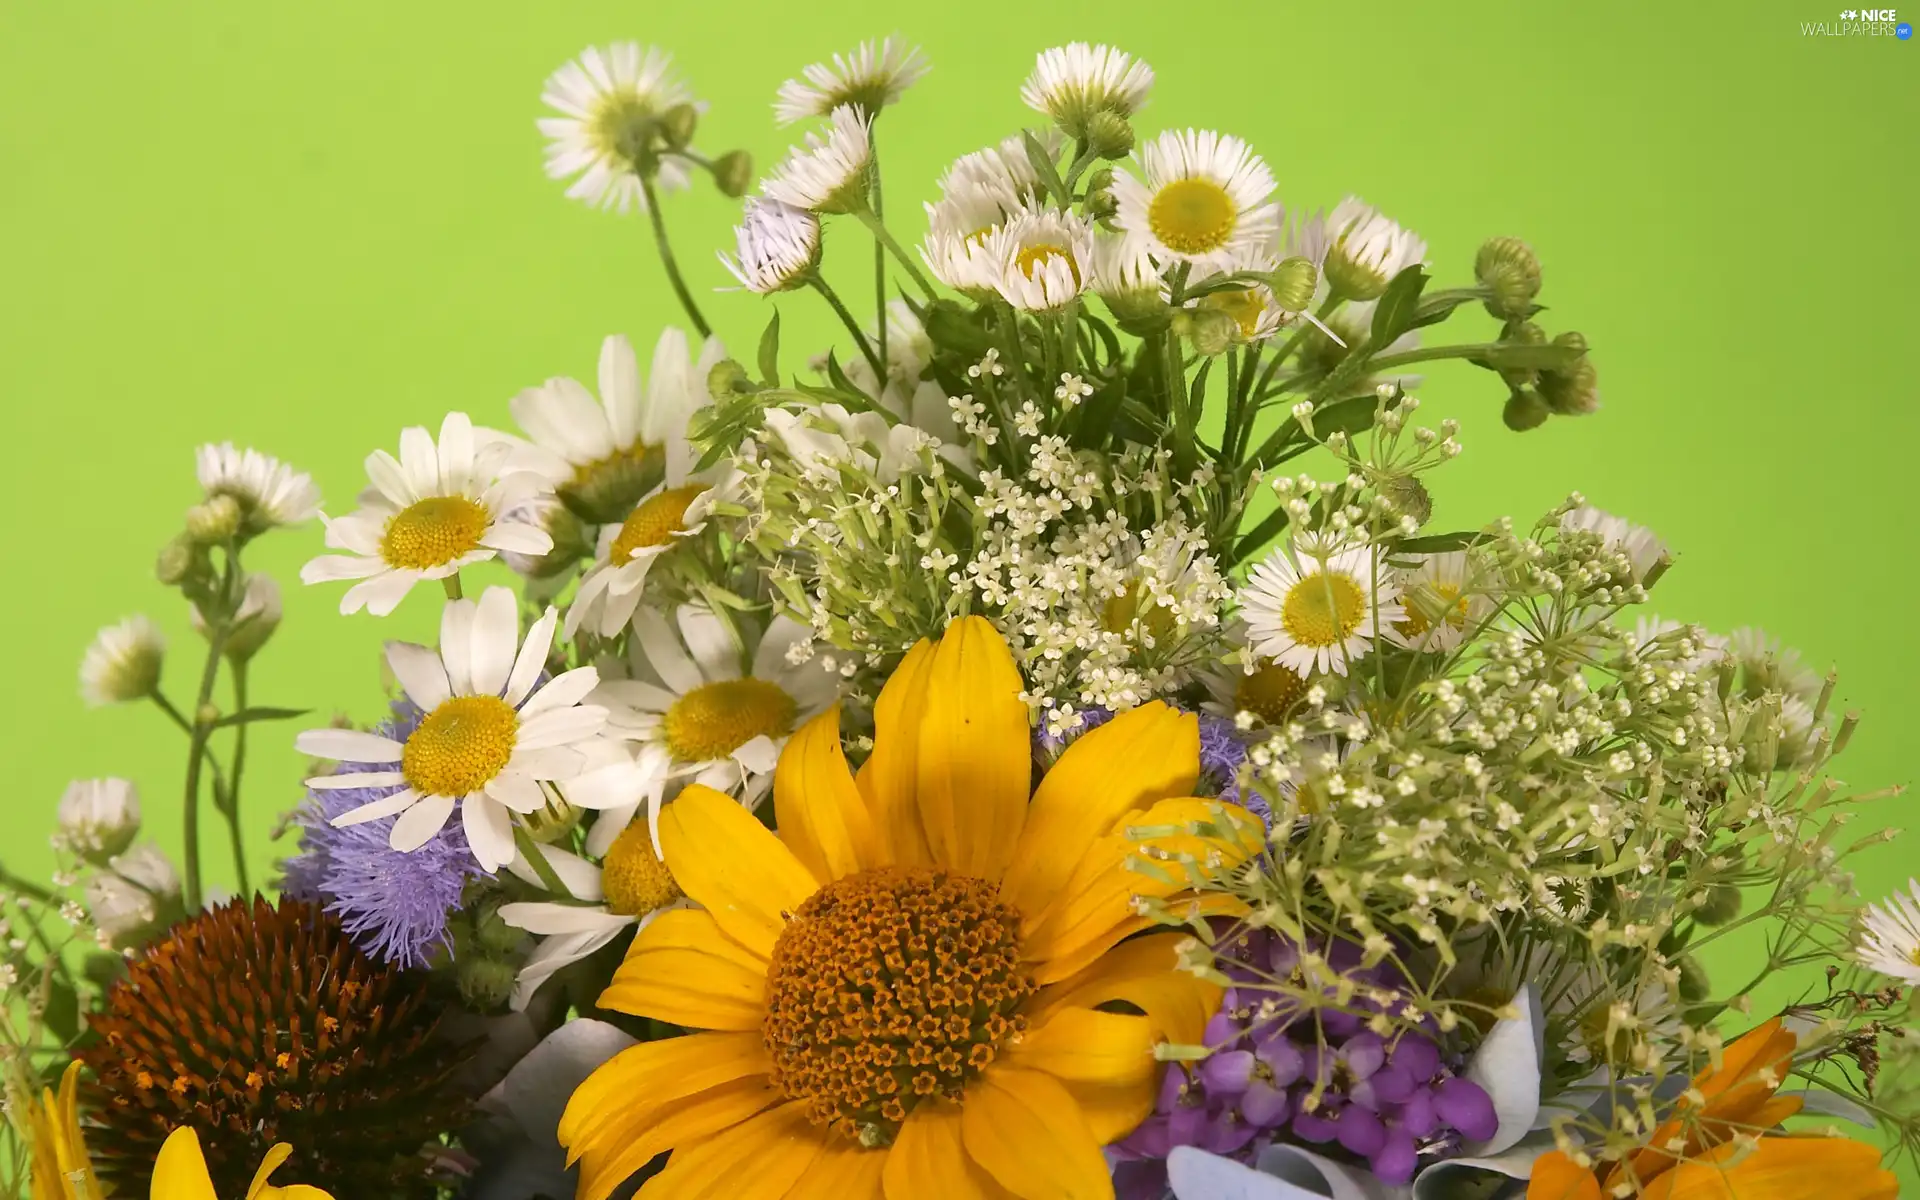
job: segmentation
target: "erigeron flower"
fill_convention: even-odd
[[[1022,210],[1022,201],[1010,184],[990,177],[984,180],[959,179],[946,189],[938,202],[926,205],[929,230],[919,252],[936,278],[946,285],[983,299],[994,287],[996,270],[990,242],[1010,215]]]
[[[1169,292],[1147,237],[1097,232],[1093,236],[1091,259],[1092,289],[1119,315],[1127,315],[1147,309],[1164,309]]]
[[[60,841],[73,852],[92,862],[103,862],[125,851],[139,831],[142,817],[137,788],[130,780],[111,777],[72,781],[64,792],[57,808]]]
[[[1304,676],[1314,672],[1347,675],[1348,664],[1366,654],[1378,636],[1404,618],[1397,586],[1390,575],[1375,568],[1374,550],[1364,545],[1311,555],[1295,547],[1282,546],[1255,567],[1239,595],[1253,652],[1278,662]]]
[[[819,220],[812,212],[765,197],[746,198],[742,225],[736,226],[737,257],[717,252],[722,265],[749,290],[763,296],[804,285],[818,265],[821,245]]]
[[[1559,525],[1563,532],[1583,531],[1599,535],[1606,549],[1619,552],[1629,559],[1632,579],[1636,583],[1645,584],[1655,577],[1672,560],[1668,547],[1652,530],[1634,524],[1589,505],[1582,505],[1564,513]]]
[[[674,446],[685,448],[687,426],[696,410],[711,403],[706,379],[726,354],[718,338],[707,338],[694,358],[685,332],[669,326],[657,340],[648,376],[643,383],[633,345],[622,335],[609,336],[603,343],[598,363],[599,401],[577,380],[560,376],[517,394],[510,403],[511,413],[532,441],[515,447],[507,469],[535,471],[577,511],[597,523],[620,522],[642,498],[661,484]]]
[[[1355,196],[1349,196],[1336,205],[1324,222],[1324,252],[1320,264],[1328,285],[1338,294],[1352,300],[1372,300],[1383,293],[1388,282],[1406,268],[1424,260],[1427,244]]]
[[[106,939],[114,944],[125,944],[162,922],[162,915],[177,912],[182,888],[179,875],[164,853],[151,845],[140,845],[109,860],[109,869],[95,873],[88,879],[85,890],[87,916]]]
[[[810,638],[806,628],[785,617],[775,617],[752,646],[741,646],[729,621],[704,608],[684,604],[669,618],[656,610],[642,609],[633,620],[632,679],[607,679],[591,697],[609,710],[609,734],[640,744],[650,786],[663,778],[688,781],[736,795],[750,807],[766,794],[781,747],[793,730],[833,700],[838,682],[817,660],[797,657]],[[660,792],[653,789],[647,820],[657,830]],[[644,755],[649,746],[667,751],[665,757]]]
[[[1881,905],[1867,905],[1862,913],[1863,931],[1857,949],[1858,959],[1869,968],[1909,984],[1920,984],[1920,880],[1910,880],[1906,894],[1895,889]]]
[[[229,496],[239,503],[243,518],[243,531],[256,534],[272,527],[298,524],[311,519],[320,511],[321,497],[310,476],[252,448],[238,449],[231,442],[199,447],[196,452],[197,478],[207,497]]]
[[[685,188],[689,181],[688,163],[676,156],[652,156],[653,124],[672,108],[692,102],[692,93],[673,71],[670,54],[655,48],[624,41],[604,49],[588,47],[577,60],[563,65],[547,80],[541,100],[564,115],[539,119],[536,126],[548,138],[544,163],[550,179],[573,179],[565,195],[603,209],[646,211],[646,196],[638,173],[644,169],[654,172],[656,187],[663,191]]]
[[[143,615],[135,615],[100,630],[84,654],[79,672],[80,694],[87,704],[94,707],[146,699],[158,686],[164,659],[166,640],[155,624]]]
[[[362,507],[353,514],[326,521],[326,545],[350,553],[316,557],[302,568],[301,579],[308,584],[340,580],[359,580],[343,596],[339,610],[349,614],[364,608],[377,617],[390,614],[416,582],[453,577],[463,568],[495,557],[501,550],[544,555],[553,544],[545,530],[506,518],[515,505],[547,488],[540,476],[522,470],[500,474],[511,449],[507,443],[491,439],[480,445],[467,415],[456,411],[446,416],[437,442],[425,428],[411,427],[402,432],[400,459],[376,450],[365,462],[372,487],[361,495]]]
[[[1077,42],[1040,52],[1034,70],[1022,85],[1021,98],[1030,108],[1050,115],[1071,137],[1085,138],[1089,121],[1096,113],[1107,112],[1126,118],[1144,106],[1154,78],[1151,67],[1114,47]]]
[[[586,572],[567,615],[563,634],[570,640],[583,625],[608,638],[627,626],[639,604],[644,584],[655,560],[704,531],[715,506],[736,492],[740,478],[735,468],[724,460],[701,472],[691,471],[698,454],[681,433],[667,441],[666,477],[661,485],[640,501],[619,525],[609,524],[601,528],[594,565]]]
[[[516,598],[510,589],[488,588],[479,601],[450,600],[443,611],[439,650],[396,641],[387,643],[385,659],[408,699],[427,714],[403,742],[376,732],[329,728],[305,731],[295,741],[301,752],[320,758],[378,765],[379,770],[318,775],[305,781],[310,789],[392,789],[383,797],[333,819],[339,827],[397,815],[389,840],[395,850],[412,851],[434,836],[458,806],[469,845],[483,869],[494,871],[515,857],[512,815],[536,813],[549,805],[548,785],[563,785],[567,801],[580,808],[603,809],[629,802],[645,786],[636,768],[625,760],[606,761],[606,709],[582,703],[600,682],[592,666],[567,671],[539,686],[559,618],[550,607],[520,641]]]
[[[760,192],[793,207],[823,214],[846,213],[866,204],[867,174],[871,158],[870,119],[852,104],[833,109],[826,137],[810,132],[805,135],[805,144],[792,149],[771,177],[761,182]]]
[[[1390,626],[1389,636],[1401,644],[1419,651],[1445,653],[1456,649],[1476,626],[1492,612],[1492,599],[1475,591],[1469,560],[1465,550],[1420,556],[1418,565],[1401,577],[1401,618]]]
[[[993,286],[1010,305],[1028,311],[1058,310],[1078,298],[1092,277],[1092,226],[1074,214],[1054,209],[1028,209],[1017,214],[989,238],[988,255],[993,271]]]
[[[600,865],[550,846],[540,848],[576,903],[528,901],[503,904],[497,914],[507,923],[541,939],[520,970],[511,999],[512,1009],[522,1011],[543,982],[565,967],[591,955],[632,927],[643,930],[661,913],[679,904],[682,893],[658,854],[647,823],[626,824],[605,851]]]
[[[1280,727],[1303,705],[1309,684],[1296,669],[1250,654],[1243,648],[1227,661],[1203,671],[1200,676],[1210,698],[1201,705],[1205,711],[1231,718],[1248,713],[1260,725]],[[1236,643],[1247,637],[1244,627],[1238,627],[1230,636]]]
[[[1140,148],[1136,156],[1144,180],[1124,171],[1115,175],[1116,226],[1124,232],[1146,239],[1156,256],[1228,270],[1234,252],[1272,240],[1279,228],[1281,208],[1270,200],[1275,181],[1264,162],[1240,139],[1208,130],[1168,131]]]
[[[1268,339],[1296,315],[1281,308],[1271,288],[1264,283],[1253,284],[1211,291],[1190,302],[1190,307],[1221,312],[1233,319],[1234,339],[1245,344]],[[1210,275],[1271,272],[1278,262],[1268,242],[1252,242],[1233,250],[1218,271],[1201,275],[1193,281],[1197,285],[1208,283]]]
[[[831,64],[815,63],[803,68],[804,81],[790,79],[781,85],[774,107],[777,123],[784,126],[813,117],[826,116],[842,106],[853,108],[871,120],[884,107],[897,102],[901,95],[931,69],[918,48],[889,36],[877,42],[863,42],[847,55],[833,54]]]

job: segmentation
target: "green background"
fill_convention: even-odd
[[[312,471],[336,512],[350,508],[364,454],[455,407],[503,425],[510,395],[555,373],[592,380],[600,338],[624,330],[648,356],[659,326],[678,317],[641,220],[569,203],[541,173],[538,96],[546,73],[587,45],[632,38],[669,47],[710,111],[698,141],[711,152],[744,146],[769,165],[790,140],[769,118],[775,87],[805,63],[898,28],[924,45],[936,68],[881,125],[890,206],[910,242],[941,165],[1026,123],[1016,90],[1038,49],[1075,38],[1113,41],[1150,61],[1159,76],[1141,128],[1199,125],[1244,135],[1269,161],[1290,206],[1311,210],[1355,191],[1426,236],[1440,283],[1462,282],[1485,235],[1523,235],[1544,260],[1552,327],[1583,330],[1601,369],[1604,411],[1518,437],[1499,426],[1500,391],[1486,374],[1441,363],[1424,393],[1431,414],[1460,416],[1467,454],[1436,482],[1442,528],[1538,514],[1572,489],[1667,536],[1679,560],[1657,589],[1657,612],[1722,628],[1755,622],[1844,673],[1839,697],[1868,717],[1843,765],[1861,788],[1906,782],[1916,701],[1913,346],[1920,239],[1913,220],[1920,47],[1909,41],[1803,37],[1801,22],[1837,18],[1838,0],[1588,5],[1384,0],[1351,5],[1025,2],[792,4],[467,3],[6,0],[0,14],[0,401],[5,407],[5,685],[0,695],[9,782],[0,797],[0,856],[14,873],[44,879],[53,806],[69,777],[121,773],[141,783],[154,837],[176,852],[183,738],[148,707],[87,712],[75,692],[75,666],[97,626],[148,611],[173,637],[165,687],[184,701],[201,658],[178,599],[152,581],[151,560],[196,497],[193,447],[232,438]],[[255,701],[371,716],[379,703],[379,640],[429,635],[438,604],[422,593],[388,621],[335,614],[342,584],[304,590],[291,576],[321,546],[318,527],[270,537],[252,558],[288,583],[286,624],[255,672]],[[697,292],[731,283],[714,260],[737,210],[706,186],[669,201],[668,216]],[[290,729],[266,727],[252,758],[248,832],[258,862],[277,816],[299,799]],[[746,354],[767,317],[762,300],[732,292],[706,301],[710,318]],[[1876,897],[1915,871],[1915,841],[1863,857],[1859,890]],[[809,301],[787,312],[789,364],[829,332]],[[1899,798],[1864,811],[1862,827],[1912,820]],[[851,229],[832,230],[846,269],[871,261]],[[208,842],[213,883],[230,878],[218,841]]]

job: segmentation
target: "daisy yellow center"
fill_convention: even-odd
[[[1149,203],[1147,217],[1152,233],[1166,246],[1177,253],[1193,255],[1211,252],[1225,245],[1231,237],[1237,224],[1238,210],[1231,196],[1222,186],[1208,179],[1188,178],[1173,181],[1160,188]]]
[[[1079,271],[1069,251],[1064,247],[1047,243],[1038,243],[1021,248],[1015,256],[1015,268],[1027,279],[1032,280],[1037,272],[1052,261],[1062,261],[1067,265],[1075,285],[1079,286],[1081,282]]]
[[[425,717],[403,748],[402,771],[408,786],[424,795],[459,797],[478,791],[505,768],[515,749],[519,724],[518,713],[501,698],[490,696],[456,696],[442,702]]]
[[[1304,576],[1288,591],[1282,606],[1282,625],[1293,641],[1301,646],[1318,649],[1342,644],[1360,628],[1365,614],[1366,598],[1362,588],[1352,577],[1343,573],[1327,572]]]
[[[1263,299],[1254,288],[1213,293],[1206,297],[1204,304],[1232,318],[1242,338],[1250,340],[1256,337],[1264,310]]]
[[[491,521],[489,511],[478,502],[464,496],[440,496],[419,501],[389,518],[382,537],[381,556],[390,567],[419,570],[443,566],[477,549]]]
[[[1235,688],[1234,701],[1236,711],[1250,712],[1268,724],[1281,724],[1306,691],[1306,681],[1295,671],[1276,664],[1266,664],[1254,672],[1240,676]]]
[[[610,559],[614,565],[623,565],[641,550],[666,546],[673,540],[673,535],[683,529],[686,512],[693,502],[708,489],[702,485],[693,485],[662,491],[640,503],[626,519],[611,548]]]
[[[1136,618],[1141,618],[1144,633],[1157,641],[1175,632],[1175,619],[1171,608],[1158,603],[1142,584],[1123,594],[1109,598],[1103,609],[1102,624],[1107,633],[1126,634],[1131,629]],[[1140,612],[1144,605],[1147,611]]]
[[[634,91],[608,94],[602,97],[587,124],[587,137],[596,150],[605,155],[631,160],[634,148],[640,144],[639,136],[654,116],[653,106]]]
[[[797,709],[796,702],[781,687],[763,680],[751,677],[705,684],[683,694],[667,711],[661,724],[669,751],[683,763],[722,759],[756,736],[775,738],[790,734]]]
[[[1456,584],[1431,583],[1421,593],[1416,593],[1404,607],[1404,615],[1399,624],[1400,631],[1410,639],[1419,639],[1435,626],[1436,621],[1428,616],[1430,612],[1438,614],[1436,622],[1464,629],[1467,605]]]
[[[890,1144],[911,1110],[931,1096],[956,1101],[1024,1027],[1019,1009],[1035,989],[1020,965],[1019,914],[1000,900],[996,884],[931,867],[882,867],[829,883],[796,910],[775,944],[767,979],[766,1015],[762,1027],[774,1085],[805,1106],[811,1120],[872,1147]]]
[[[1461,1015],[1484,1035],[1491,1029],[1498,1019],[1496,1014],[1513,1000],[1514,991],[1489,983],[1485,983],[1467,991],[1460,999]]]
[[[680,898],[682,893],[668,868],[655,852],[648,824],[642,819],[627,826],[610,847],[603,864],[602,884],[609,912],[626,916],[639,916],[667,906]]]

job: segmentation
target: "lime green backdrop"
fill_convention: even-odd
[[[1862,788],[1907,781],[1915,667],[1913,346],[1920,239],[1913,219],[1920,46],[1895,40],[1804,37],[1801,22],[1836,18],[1838,0],[1567,4],[1385,0],[1345,5],[978,1],[926,7],[893,3],[468,3],[8,0],[0,14],[0,399],[5,407],[6,688],[0,690],[9,783],[0,812],[0,856],[14,873],[44,878],[52,807],[69,777],[116,773],[141,782],[155,837],[176,853],[183,738],[149,709],[83,710],[74,685],[79,654],[98,625],[145,610],[173,637],[166,688],[187,694],[201,656],[177,598],[152,581],[151,560],[195,498],[193,446],[230,437],[312,471],[338,512],[362,485],[361,457],[453,407],[502,425],[511,394],[554,373],[591,379],[601,337],[624,330],[646,349],[676,312],[640,219],[586,210],[542,176],[535,120],[544,75],[586,45],[631,37],[669,47],[710,110],[698,140],[712,152],[743,145],[769,164],[789,140],[770,123],[773,90],[802,64],[896,28],[924,44],[936,70],[881,125],[891,208],[929,196],[940,165],[1025,123],[1016,89],[1038,49],[1072,39],[1111,40],[1149,60],[1159,76],[1142,128],[1195,124],[1243,134],[1268,159],[1289,205],[1318,208],[1354,190],[1426,236],[1440,281],[1461,280],[1483,236],[1516,233],[1538,248],[1555,326],[1586,332],[1602,374],[1603,412],[1517,437],[1499,426],[1499,388],[1468,367],[1433,373],[1427,411],[1461,417],[1467,453],[1438,484],[1442,526],[1537,514],[1571,489],[1663,532],[1680,556],[1658,590],[1658,612],[1721,628],[1756,622],[1844,672],[1839,696],[1868,717],[1844,765]],[[286,624],[255,673],[255,702],[370,715],[378,704],[380,638],[429,635],[437,603],[421,595],[390,620],[335,615],[340,585],[303,590],[291,575],[321,544],[317,527],[267,539],[253,559],[289,582]],[[256,862],[299,790],[290,729],[265,728],[251,761],[248,826]],[[727,238],[735,207],[705,188],[670,200],[668,216],[697,291],[730,283],[711,255]],[[759,299],[729,292],[707,302],[719,330],[748,352],[768,314]],[[1859,889],[1875,897],[1914,871],[1920,839],[1863,857]],[[789,312],[788,353],[829,335],[808,303]],[[1866,810],[1862,827],[1911,820],[1904,799]],[[845,256],[870,261],[852,230],[833,230]],[[207,850],[214,883],[231,881],[218,841]]]

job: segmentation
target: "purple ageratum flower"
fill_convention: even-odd
[[[1271,1141],[1298,1141],[1363,1162],[1383,1183],[1410,1183],[1422,1157],[1432,1160],[1458,1152],[1461,1142],[1491,1138],[1499,1125],[1491,1099],[1481,1087],[1454,1074],[1428,1026],[1382,1036],[1368,1028],[1369,1015],[1383,1012],[1407,982],[1388,963],[1363,968],[1360,948],[1346,941],[1334,941],[1323,952],[1331,968],[1359,987],[1344,1009],[1314,1006],[1276,992],[1262,982],[1290,978],[1299,984],[1300,949],[1294,942],[1266,930],[1236,937],[1219,965],[1232,982],[1203,1039],[1214,1052],[1196,1065],[1169,1067],[1153,1115],[1114,1149],[1123,1196],[1156,1197],[1165,1186],[1164,1159],[1175,1146],[1186,1145],[1249,1161]]]
[[[342,919],[343,927],[355,944],[377,959],[406,967],[425,967],[437,950],[448,947],[448,917],[459,904],[467,881],[488,874],[475,862],[460,822],[450,822],[422,846],[409,854],[391,849],[388,838],[396,816],[338,829],[330,823],[334,818],[390,793],[391,788],[311,790],[293,819],[302,833],[301,850],[285,862],[283,892],[294,897],[317,900]],[[382,735],[403,742],[417,727],[425,714],[403,699],[393,705],[391,718],[375,729]],[[334,773],[386,770],[382,765],[341,763]]]

